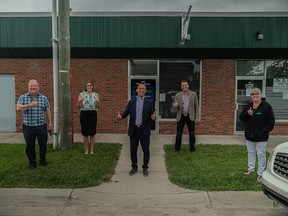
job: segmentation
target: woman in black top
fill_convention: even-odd
[[[261,183],[262,173],[266,167],[266,149],[268,141],[269,136],[269,132],[274,128],[275,123],[275,119],[273,110],[271,106],[261,95],[261,90],[258,88],[253,88],[250,94],[252,101],[245,106],[241,113],[239,117],[241,121],[245,122],[245,136],[248,154],[248,171],[244,172],[244,175],[250,175],[254,173],[255,166],[256,160],[256,154],[257,152],[258,160],[257,181]]]

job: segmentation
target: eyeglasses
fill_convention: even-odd
[[[250,95],[252,96],[261,94],[259,93],[251,93]]]

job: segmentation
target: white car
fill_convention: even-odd
[[[280,204],[287,208],[288,208],[288,142],[286,142],[276,146],[273,151],[272,151],[268,160],[266,169],[262,175],[262,189],[265,195],[274,201],[274,204]]]

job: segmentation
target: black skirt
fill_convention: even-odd
[[[83,136],[92,136],[96,135],[97,117],[97,111],[95,110],[91,111],[82,111],[81,110],[80,115],[81,131]]]

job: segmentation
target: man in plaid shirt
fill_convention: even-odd
[[[40,166],[46,166],[46,153],[48,136],[47,132],[47,128],[46,119],[48,124],[48,130],[52,131],[53,128],[51,118],[50,104],[46,96],[39,93],[39,84],[35,79],[31,79],[28,84],[28,93],[21,95],[18,100],[17,105],[17,110],[23,111],[23,134],[25,139],[26,145],[26,154],[28,158],[31,170],[37,167],[36,163],[36,159],[35,142],[37,137],[39,145]],[[47,118],[45,118],[45,113],[46,115]]]

